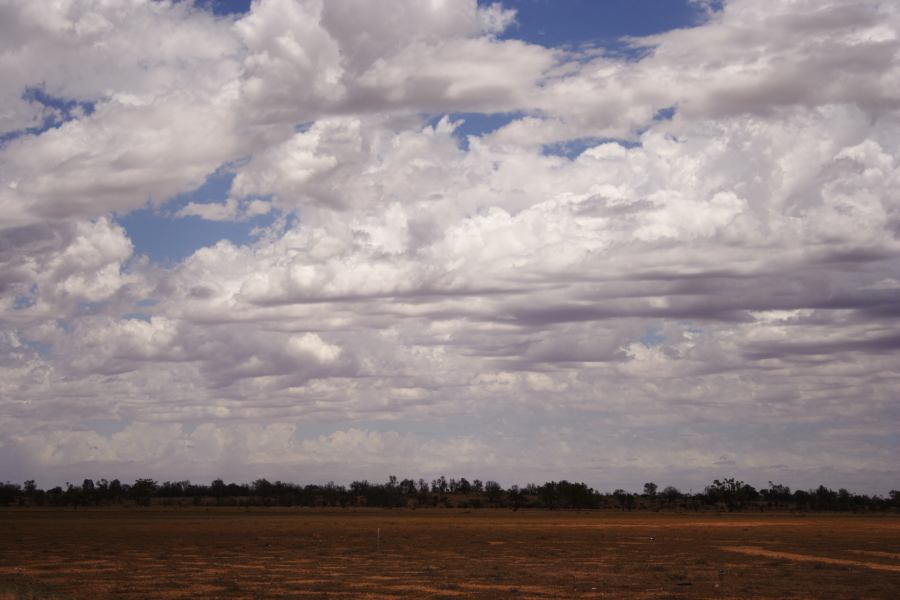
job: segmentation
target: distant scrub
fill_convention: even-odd
[[[0,485],[0,505],[73,507],[122,505],[129,506],[269,506],[418,508],[422,507],[540,509],[601,509],[671,511],[721,510],[726,511],[758,511],[773,510],[867,512],[900,511],[900,492],[892,490],[888,498],[853,493],[843,488],[836,491],[823,486],[814,489],[793,491],[787,486],[769,482],[769,487],[761,490],[734,478],[716,479],[701,492],[685,494],[670,485],[661,489],[654,483],[646,483],[641,494],[618,489],[610,493],[600,492],[580,482],[557,481],[504,488],[497,482],[440,477],[432,481],[391,478],[385,484],[356,481],[347,486],[332,483],[303,485],[260,479],[249,484],[226,483],[219,478],[207,485],[181,481],[159,483],[151,479],[139,479],[128,485],[116,479],[84,480],[80,486],[70,484],[45,490],[38,488],[32,479],[21,485],[7,482]]]

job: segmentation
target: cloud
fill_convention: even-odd
[[[238,48],[222,22],[186,3],[128,1],[118,4],[65,0],[42,6],[24,2],[4,2],[0,30],[4,52],[0,53],[0,69],[5,83],[0,94],[4,111],[0,113],[0,131],[10,131],[40,124],[41,106],[22,95],[25,90],[36,85],[52,96],[99,103],[120,93],[139,97],[153,96],[161,92],[189,88],[208,92],[218,87],[224,72],[234,74],[236,65],[229,59]]]
[[[4,319],[26,323],[30,321],[49,318],[62,318],[73,313],[86,304],[115,301],[118,297],[140,294],[143,284],[139,277],[125,271],[124,266],[132,254],[132,245],[122,228],[105,218],[94,221],[71,221],[58,224],[34,225],[6,230],[0,245],[0,291],[4,292],[5,303],[0,306],[0,314]]]
[[[3,43],[18,49],[19,61],[0,59],[7,107],[0,120],[6,131],[36,126],[49,108],[22,99],[25,88],[94,105],[43,131],[11,135],[0,149],[0,409],[5,417],[0,436],[11,472],[37,467],[57,474],[94,467],[255,476],[257,466],[288,474],[293,464],[330,479],[399,470],[405,476],[468,468],[467,476],[575,478],[626,482],[676,471],[689,484],[727,464],[754,476],[779,463],[800,479],[828,471],[836,483],[856,471],[873,474],[868,486],[895,470],[874,425],[896,424],[897,288],[900,248],[896,50],[899,12],[886,2],[789,2],[761,9],[756,2],[732,0],[695,27],[629,41],[644,53],[627,58],[592,49],[550,49],[495,35],[512,25],[514,13],[496,3],[392,1],[387,8],[348,0],[289,2],[257,1],[246,16],[217,18],[186,3],[56,3],[41,14],[24,2],[3,7]],[[224,239],[164,268],[141,261],[116,216],[190,192],[222,166],[235,176],[226,196],[204,202],[190,196],[173,215],[228,222],[272,212],[275,222],[241,245]],[[509,124],[479,135],[446,112],[510,113]],[[545,145],[575,140],[582,151],[563,157]],[[787,441],[779,433],[797,423],[806,428]],[[123,429],[104,433],[102,419],[114,419]]]

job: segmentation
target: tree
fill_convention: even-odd
[[[810,507],[812,496],[808,491],[801,490],[797,490],[792,494],[792,498],[794,503],[798,509],[807,509]]]
[[[823,485],[820,485],[812,494],[816,509],[823,510],[834,509],[837,503],[838,493]]]
[[[558,485],[554,482],[548,482],[538,488],[538,492],[537,494],[544,508],[553,509],[557,508],[558,498]]]
[[[643,490],[644,495],[651,499],[655,499],[657,493],[657,489],[658,489],[656,484],[652,482],[644,483]]]
[[[673,486],[666,486],[662,491],[660,495],[666,504],[672,504],[679,500],[681,496],[681,492],[677,488]]]
[[[620,504],[621,510],[625,511],[627,507],[629,510],[633,507],[634,501],[634,497],[622,489],[617,489],[613,492],[613,496],[617,501]]]
[[[82,491],[82,495],[84,500],[87,504],[93,504],[95,500],[96,492],[95,484],[92,479],[87,478],[84,479],[81,487]]]
[[[518,485],[512,485],[509,489],[508,495],[514,511],[518,510],[522,504],[524,500],[524,493],[519,489]]]
[[[432,493],[436,493],[445,494],[449,490],[449,486],[446,477],[442,475],[436,479],[431,482],[431,489]]]
[[[776,506],[790,502],[791,498],[791,491],[790,487],[780,484],[776,484],[769,480],[769,485],[768,489],[761,490],[761,494],[766,501]]]
[[[844,488],[840,488],[838,491],[838,495],[837,502],[839,510],[843,511],[850,510],[852,504],[854,499],[852,494],[848,490]]]
[[[47,490],[47,494],[49,503],[53,506],[58,506],[62,504],[63,489],[59,486],[55,486],[54,488]]]
[[[561,480],[556,485],[556,494],[558,501],[562,507],[567,508],[582,509],[595,507],[597,505],[595,491],[582,482],[569,482],[566,480]]]
[[[124,495],[124,491],[123,487],[121,483],[118,479],[114,479],[109,482],[108,493],[113,502],[120,502],[123,495]]]
[[[143,479],[137,479],[131,487],[131,496],[138,505],[145,506],[150,506],[150,501],[157,489],[157,484],[155,480],[147,478]]]
[[[416,486],[415,481],[405,478],[399,482],[399,490],[402,496],[411,496],[415,495],[416,491]]]
[[[707,498],[710,503],[724,503],[730,512],[731,511],[742,507],[745,502],[756,500],[759,494],[756,489],[752,486],[734,478],[715,479],[712,485],[706,487],[705,491]]]
[[[63,501],[65,505],[70,505],[77,509],[79,505],[83,504],[84,496],[81,488],[75,486],[68,482],[66,482],[66,489],[63,495]]]
[[[95,494],[99,502],[104,502],[108,500],[109,496],[109,482],[105,478],[101,478],[96,485],[96,490]]]
[[[227,491],[227,486],[221,478],[217,478],[211,482],[210,489],[212,495],[217,498],[221,498],[224,497]]]
[[[502,493],[502,488],[498,482],[494,481],[487,481],[485,484],[484,489],[489,503],[494,503],[498,501]]]
[[[266,479],[264,477],[253,482],[252,487],[255,494],[264,498],[275,496],[275,486]]]
[[[21,487],[17,484],[12,483],[7,481],[8,482],[0,482],[0,505],[5,506],[12,504],[16,501],[16,499],[21,493]]]
[[[34,480],[26,480],[22,489],[26,502],[32,505],[41,506],[44,504],[46,493],[37,487]]]

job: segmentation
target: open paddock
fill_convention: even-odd
[[[36,586],[59,598],[548,598],[900,598],[900,516],[764,514],[686,514],[486,510],[278,509],[110,509],[3,509],[0,518],[0,599],[23,597],[21,590]]]

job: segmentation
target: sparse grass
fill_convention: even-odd
[[[813,516],[801,520],[789,515],[735,515],[713,516],[550,511],[360,510],[221,510],[84,511],[0,510],[0,531],[16,530],[16,537],[0,535],[0,582],[16,578],[0,588],[0,600],[195,598],[335,597],[504,598],[630,597],[655,598],[896,598],[900,573],[867,568],[868,563],[900,565],[900,517]],[[727,551],[726,547],[774,549],[792,554],[855,560],[857,565],[833,565]],[[375,551],[376,530],[381,529],[381,550]],[[46,590],[21,582],[45,582]]]
[[[36,584],[21,582],[0,582],[0,600],[67,600],[67,597],[54,592],[42,586]]]

